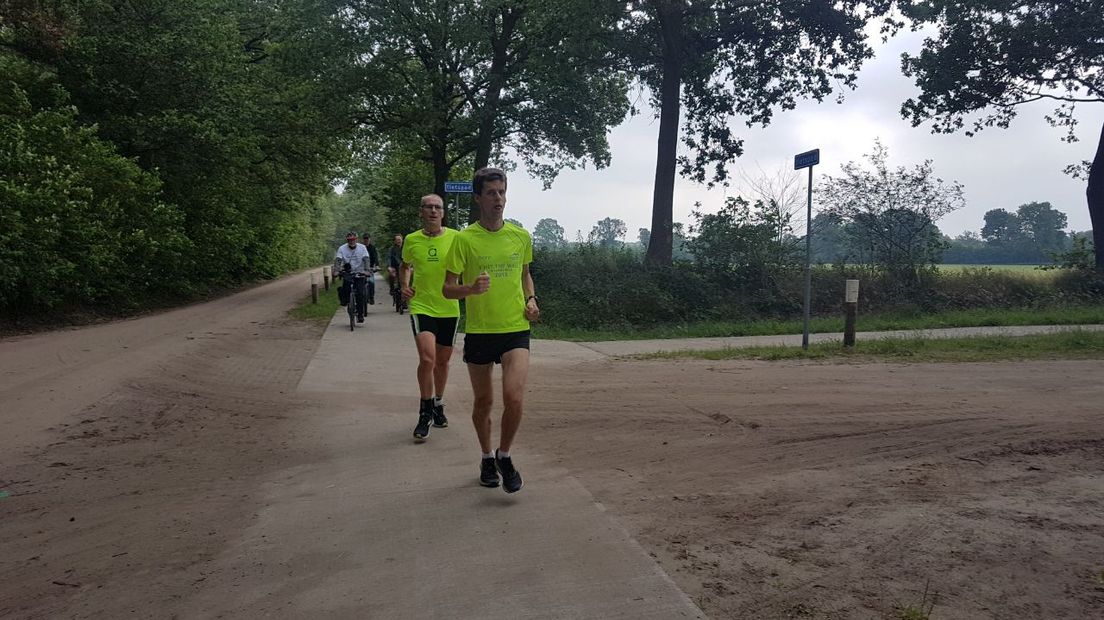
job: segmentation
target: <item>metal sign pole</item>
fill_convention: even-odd
[[[802,348],[807,351],[809,344],[809,328],[811,308],[811,218],[812,193],[813,166],[809,166],[808,171],[808,190],[807,213],[806,240],[806,251],[804,289],[804,303]]]
[[[812,198],[813,167],[819,163],[819,148],[795,155],[794,169],[808,168],[808,192],[806,238],[806,250],[804,290],[803,327],[802,346],[803,350],[807,350],[809,345],[809,328],[811,309],[811,237],[812,233],[811,224]]]

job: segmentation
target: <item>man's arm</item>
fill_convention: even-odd
[[[540,314],[539,306],[535,294],[535,286],[529,268],[529,264],[524,264],[522,268],[522,285],[526,301],[525,308],[525,315],[527,320],[531,321],[535,321],[539,320]]]
[[[462,299],[472,294],[471,285],[459,284],[459,274],[450,272],[446,272],[446,277],[442,291],[443,296],[447,299]]]

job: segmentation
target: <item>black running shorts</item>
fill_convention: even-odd
[[[430,332],[435,335],[437,346],[453,347],[457,328],[458,317],[434,317],[422,314],[411,314],[410,316],[413,332],[416,338],[421,332]]]
[[[530,349],[530,330],[520,332],[483,334],[479,333],[469,333],[465,335],[463,361],[472,364],[478,364],[501,363],[502,355],[511,350],[521,348]]]

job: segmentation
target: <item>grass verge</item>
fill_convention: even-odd
[[[336,286],[331,285],[331,289],[327,291],[320,288],[319,293],[319,300],[317,304],[312,303],[310,294],[306,295],[298,306],[289,311],[289,315],[293,318],[319,324],[324,326],[329,324],[337,310],[340,306]]]
[[[1074,331],[1068,333],[1025,336],[992,336],[946,339],[890,339],[859,341],[853,349],[845,349],[838,343],[812,344],[806,352],[799,347],[768,346],[764,347],[730,348],[707,351],[680,351],[630,356],[630,359],[698,359],[713,360],[744,359],[774,361],[781,360],[947,362],[977,362],[1015,360],[1065,359],[1104,359],[1104,332]]]
[[[1044,309],[978,309],[940,312],[931,314],[907,313],[894,313],[859,316],[857,326],[858,331],[874,331],[993,326],[1104,324],[1104,305]],[[603,329],[597,330],[551,327],[539,324],[533,325],[533,335],[537,338],[576,341],[594,341],[773,335],[802,333],[803,328],[801,320],[756,320],[752,321],[721,321],[642,329]],[[842,312],[840,317],[813,317],[810,322],[810,332],[815,333],[843,332],[844,322]]]

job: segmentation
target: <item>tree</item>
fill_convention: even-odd
[[[1055,209],[1049,202],[1031,202],[1018,207],[1017,214],[1024,236],[1032,242],[1040,252],[1045,255],[1063,249],[1066,243],[1067,235],[1065,231],[1068,221],[1067,215]]]
[[[921,94],[904,102],[900,112],[916,126],[930,120],[935,133],[952,133],[965,128],[968,136],[988,126],[1008,127],[1022,105],[1043,100],[1057,103],[1054,113],[1046,118],[1050,124],[1068,129],[1065,139],[1073,143],[1079,105],[1104,103],[1104,47],[1100,42],[1100,32],[1104,31],[1104,0],[1017,0],[1002,2],[983,0],[914,0],[902,4],[902,9],[917,27],[935,23],[939,34],[926,40],[919,55],[903,55],[902,65],[906,75],[914,77]],[[1104,126],[1093,161],[1066,168],[1078,177],[1088,171],[1086,198],[1092,223],[1097,270],[1104,270]]]
[[[893,0],[816,0],[794,1],[743,0],[639,0],[629,3],[627,56],[648,88],[660,121],[652,214],[651,237],[646,258],[652,264],[670,264],[673,250],[673,193],[676,168],[695,181],[723,182],[727,175],[725,166],[742,153],[743,144],[728,125],[733,115],[743,116],[749,125],[768,125],[775,109],[792,109],[799,98],[810,97],[819,101],[833,92],[835,83],[852,88],[859,65],[872,55],[863,30],[869,21],[888,12]],[[678,158],[679,122],[685,116],[682,141],[691,155]]]
[[[646,251],[650,240],[650,233],[649,229],[645,228],[638,228],[638,240],[640,244],[642,249]]]
[[[490,2],[441,0],[355,0],[349,3],[350,27],[361,34],[360,52],[362,109],[358,119],[372,134],[421,146],[421,157],[432,166],[435,192],[444,195],[444,184],[459,161],[470,160],[475,170],[488,164],[492,156],[513,152],[548,185],[561,169],[591,163],[601,168],[609,163],[608,128],[619,123],[628,111],[628,78],[613,65],[609,36],[620,16],[620,3],[609,0],[523,0]],[[478,218],[473,207],[468,221]]]
[[[854,162],[843,164],[841,177],[828,177],[820,191],[828,210],[847,224],[853,237],[853,246],[865,254],[861,258],[879,266],[897,277],[915,279],[919,269],[937,262],[942,248],[942,237],[934,222],[963,205],[962,186],[957,183],[946,184],[934,176],[930,159],[910,170],[900,166],[892,171],[887,164],[888,150],[877,140],[872,151],[866,157],[872,169],[864,168]]]
[[[607,217],[599,221],[592,229],[588,237],[588,241],[604,247],[617,247],[627,231],[627,227],[624,221],[614,218]]]
[[[805,189],[801,176],[793,170],[783,166],[771,172],[765,171],[758,166],[755,172],[741,172],[742,183],[747,189],[749,197],[760,204],[760,209],[770,211],[772,220],[777,222],[776,241],[780,247],[784,245],[787,233],[791,233],[795,222],[806,207],[806,198]]]
[[[981,237],[988,243],[1000,245],[1012,245],[1022,241],[1021,222],[1017,215],[1004,209],[991,209],[984,214],[984,225],[981,231]]]
[[[549,218],[544,218],[538,221],[533,231],[533,242],[536,247],[555,249],[565,246],[564,230],[555,219]]]

